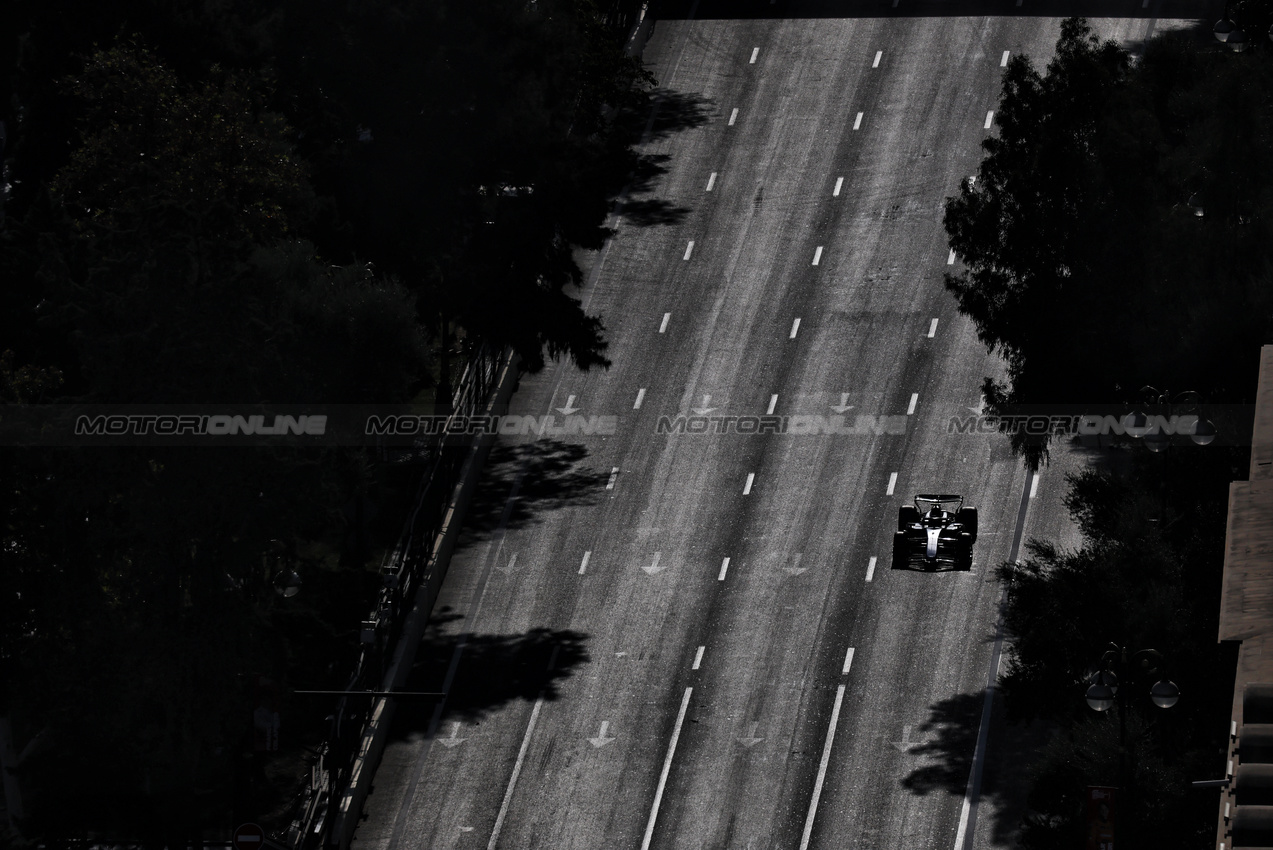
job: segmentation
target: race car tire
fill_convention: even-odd
[[[975,543],[977,538],[978,524],[978,516],[976,507],[964,507],[959,509],[956,515],[956,521],[964,526],[965,532],[969,534],[971,542]]]
[[[899,507],[897,531],[902,531],[906,530],[912,525],[920,521],[918,509],[912,505]]]
[[[893,540],[892,553],[892,566],[894,569],[906,567],[908,557],[906,536],[905,532],[900,530],[895,533]]]

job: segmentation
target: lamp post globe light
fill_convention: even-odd
[[[1213,27],[1212,32],[1217,41],[1225,45],[1235,52],[1244,52],[1251,44],[1245,31],[1234,22],[1230,16],[1230,3],[1226,0],[1225,8],[1223,16]],[[1267,34],[1270,41],[1273,41],[1273,26],[1271,26]]]

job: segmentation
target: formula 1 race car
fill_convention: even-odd
[[[977,509],[972,507],[963,507],[963,497],[958,495],[937,494],[915,496],[914,505],[899,507],[898,521],[893,543],[893,568],[937,569],[943,567],[965,570],[971,569],[973,547],[977,537]]]

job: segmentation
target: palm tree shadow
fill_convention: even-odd
[[[458,721],[468,725],[476,724],[515,701],[557,700],[561,683],[590,659],[586,646],[590,636],[582,632],[538,627],[519,634],[488,634],[467,632],[456,627],[461,617],[444,609],[431,620],[404,691],[445,693],[445,697],[403,700],[395,713],[391,738],[399,740],[424,733],[432,726],[439,703],[444,706],[438,721]]]
[[[503,529],[523,527],[538,521],[540,513],[553,508],[594,505],[602,498],[610,471],[583,465],[588,453],[585,446],[552,439],[541,439],[519,444],[499,445],[493,448],[484,471],[482,482],[466,514],[463,534],[467,543],[488,539]]]

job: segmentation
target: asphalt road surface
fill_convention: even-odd
[[[445,705],[403,705],[355,840],[359,848],[959,848],[1009,846],[1020,804],[1019,753],[1001,752],[986,689],[1004,644],[996,626],[1002,590],[992,571],[1031,536],[1076,543],[1062,507],[1063,472],[1084,460],[1066,452],[1037,478],[1026,473],[999,436],[951,429],[978,410],[981,377],[1001,373],[940,284],[953,263],[940,222],[944,201],[978,166],[1007,56],[1022,52],[1045,64],[1071,4],[930,2],[700,3],[665,6],[644,55],[661,92],[641,149],[658,168],[632,189],[610,245],[594,258],[585,303],[606,320],[614,368],[588,375],[562,364],[523,378],[511,412],[562,427],[565,433],[500,438],[413,673],[412,689],[447,689]],[[897,508],[919,492],[959,493],[980,510],[980,535],[971,572],[891,570],[889,555]],[[1133,45],[1182,17],[1204,17],[1205,5],[1134,0],[1101,4],[1098,32]]]

